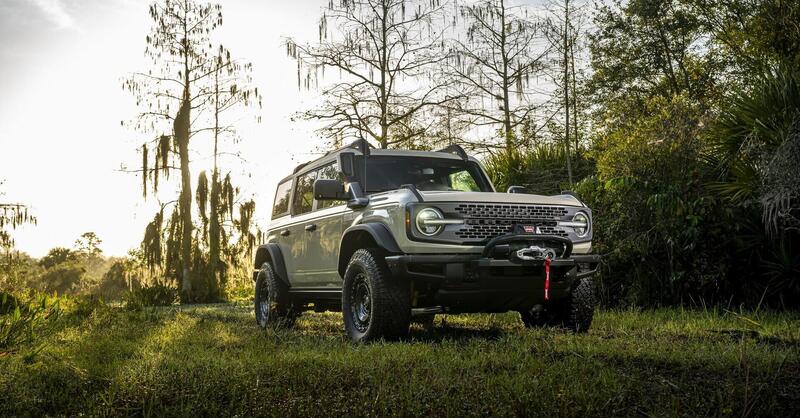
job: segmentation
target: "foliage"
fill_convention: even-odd
[[[178,301],[178,290],[171,286],[157,282],[130,291],[126,297],[126,308],[129,310],[140,310],[145,307],[166,306],[170,306]]]
[[[23,302],[9,293],[0,291],[0,305],[2,309],[0,313],[0,356],[17,350],[22,346],[33,342],[51,332],[53,324],[62,313],[57,300],[53,300],[43,295],[32,297],[29,301]]]
[[[723,110],[715,125],[710,161],[721,171],[723,180],[715,189],[730,197],[731,201],[739,205],[760,204],[765,227],[775,235],[784,228],[800,229],[800,184],[797,180],[800,163],[800,73],[793,69],[769,71],[748,90],[737,93]]]
[[[0,357],[0,416],[80,415],[271,415],[278,407],[285,416],[550,416],[554,411],[567,416],[672,416],[744,415],[750,409],[763,416],[797,416],[800,403],[796,371],[799,366],[797,313],[721,311],[680,309],[598,311],[590,334],[574,335],[555,330],[524,330],[517,314],[438,315],[433,328],[412,327],[410,341],[379,343],[355,348],[342,337],[341,313],[304,313],[293,330],[259,330],[252,317],[252,308],[249,304],[197,306],[129,312],[113,308],[107,315],[75,321],[45,340],[49,343],[35,360],[26,362],[23,353]]]
[[[81,285],[85,278],[86,269],[78,262],[65,262],[48,269],[45,271],[40,280],[41,282],[42,290],[49,293],[68,294],[78,293]]]
[[[590,87],[595,102],[605,104],[617,101],[633,103],[655,96],[681,95],[705,103],[716,94],[714,83],[722,68],[716,57],[705,44],[709,39],[707,31],[693,8],[694,0],[636,0],[625,2],[613,0],[599,5],[594,20],[597,30],[590,35],[591,64],[593,71]]]
[[[718,242],[725,240],[725,235],[731,232],[720,218],[721,204],[704,189],[702,165],[697,157],[702,146],[699,135],[702,130],[702,113],[684,96],[671,99],[655,98],[648,100],[645,108],[608,123],[603,135],[596,138],[593,152],[597,162],[597,177],[584,180],[575,188],[579,195],[594,211],[594,249],[604,255],[607,268],[600,277],[601,295],[608,304],[627,303],[638,305],[688,303],[693,297],[719,301],[722,280],[726,274],[725,253],[719,250]]]
[[[502,191],[513,185],[524,186],[528,193],[547,195],[557,194],[572,188],[567,181],[568,176],[565,164],[566,154],[563,146],[547,144],[541,144],[527,148],[515,148],[508,152],[502,152],[490,155],[484,162],[485,167],[497,190]],[[579,153],[577,157],[573,156],[572,168],[577,178],[583,178],[592,174],[594,170],[594,162],[584,153]]]
[[[12,251],[5,254],[0,255],[0,289],[10,292],[20,292],[27,289],[35,288],[43,269],[39,264],[37,260],[24,253]]]

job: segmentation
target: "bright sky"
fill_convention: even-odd
[[[132,118],[137,113],[131,96],[121,88],[121,79],[131,72],[148,68],[143,52],[150,25],[146,0],[1,0],[0,11],[0,181],[5,180],[0,200],[27,203],[38,218],[37,227],[25,227],[13,232],[18,249],[39,257],[55,246],[70,246],[83,232],[94,231],[103,241],[102,247],[107,255],[123,255],[140,242],[144,227],[155,213],[155,201],[143,202],[139,176],[118,172],[122,163],[134,169],[141,163],[135,148],[141,146],[140,136],[119,125],[120,121]],[[263,96],[262,123],[256,124],[253,116],[243,117],[237,125],[242,141],[237,145],[247,161],[230,160],[246,195],[255,195],[260,223],[265,226],[275,184],[299,162],[308,160],[320,141],[310,125],[288,121],[292,113],[305,107],[315,93],[297,91],[295,62],[286,57],[281,37],[315,38],[320,8],[328,0],[261,1],[223,0],[224,24],[217,34],[235,55],[254,63],[253,78]]]

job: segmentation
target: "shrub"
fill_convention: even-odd
[[[178,298],[178,291],[173,287],[159,283],[145,286],[134,290],[128,293],[126,300],[126,307],[130,310],[139,310],[145,307],[162,306],[170,306],[177,302]]]
[[[567,181],[566,154],[563,147],[555,144],[544,144],[533,147],[500,152],[489,157],[484,163],[495,187],[500,191],[505,191],[508,187],[513,185],[524,186],[529,193],[548,195],[553,195],[572,188]],[[587,158],[585,154],[579,151],[576,155],[571,155],[573,179],[581,179],[591,174],[594,170],[594,163]]]
[[[54,322],[61,316],[61,310],[58,299],[52,300],[44,295],[37,296],[26,302],[22,302],[8,293],[1,293],[0,298],[0,306],[4,307],[0,315],[0,352],[16,351],[22,345],[31,343],[39,337],[52,331]]]

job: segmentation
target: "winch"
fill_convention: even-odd
[[[517,250],[515,254],[517,258],[521,260],[528,261],[551,259],[551,260],[556,258],[556,253],[554,249],[550,248],[542,247],[535,245],[531,245],[531,246]]]

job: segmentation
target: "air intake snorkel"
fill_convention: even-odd
[[[366,185],[362,186],[358,181],[356,174],[355,153],[345,149],[356,149],[361,152],[364,157],[363,180],[365,183],[367,179],[367,157],[370,153],[371,146],[365,139],[361,139],[344,148],[345,150],[339,153],[337,157],[337,162],[339,170],[347,182],[347,190],[350,194],[352,198],[346,205],[352,209],[362,208],[368,205],[370,199],[365,195]]]

